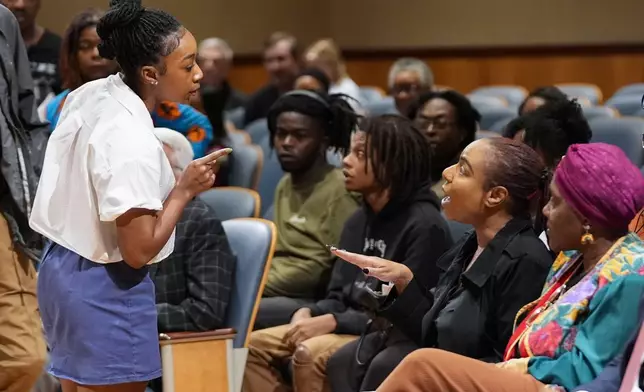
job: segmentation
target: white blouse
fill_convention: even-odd
[[[89,260],[99,263],[117,262],[123,260],[117,244],[116,225],[115,220],[133,207],[160,211],[175,182],[173,172],[160,142],[155,136],[151,116],[142,100],[123,82],[122,75],[112,75],[86,84],[69,94],[62,110],[58,124],[48,142],[43,169],[30,218],[30,226],[49,239]],[[157,262],[167,257],[174,249],[174,232],[159,254],[150,263]]]

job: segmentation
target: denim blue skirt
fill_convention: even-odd
[[[50,354],[49,372],[56,377],[69,380],[81,385],[108,385],[152,380],[161,376],[161,364],[156,314],[154,285],[148,273],[148,268],[133,269],[124,262],[101,264],[90,261],[53,242],[45,251],[38,275],[38,301]]]

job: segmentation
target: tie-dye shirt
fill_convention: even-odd
[[[621,353],[625,345],[639,325],[637,308],[640,300],[644,295],[644,242],[633,232],[618,240],[590,272],[533,320],[519,341],[521,348],[530,354],[528,358],[520,358],[501,363],[499,367],[527,373],[557,391],[569,391],[580,385],[591,381],[598,375],[608,362]],[[577,258],[578,252],[562,252],[555,261],[543,289],[543,295],[553,286],[565,271],[567,266]]]
[[[151,115],[155,127],[159,127],[168,128],[184,134],[191,143],[195,154],[195,158],[199,158],[205,156],[209,146],[213,139],[213,129],[207,117],[203,114],[191,106],[172,102],[163,102]],[[47,105],[46,112],[46,118],[50,125],[51,130],[53,131],[58,121],[61,109],[70,90],[66,90],[57,96]]]

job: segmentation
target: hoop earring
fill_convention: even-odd
[[[595,241],[594,237],[590,232],[590,228],[591,228],[589,224],[584,224],[583,227],[585,231],[585,232],[581,237],[581,244],[586,245],[593,244]]]

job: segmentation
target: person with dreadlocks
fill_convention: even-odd
[[[364,203],[345,223],[339,243],[331,243],[354,252],[397,260],[424,277],[424,283],[432,288],[439,276],[435,262],[452,243],[446,223],[440,213],[440,202],[429,188],[430,162],[424,158],[429,152],[430,147],[422,132],[415,128],[410,120],[399,116],[384,116],[366,120],[352,137],[350,152],[343,162],[346,190],[361,193]],[[288,358],[292,356],[293,382],[296,391],[319,392],[329,387],[325,372],[327,359],[345,344],[356,340],[369,324],[375,327],[364,342],[362,354],[376,356],[375,362],[386,362],[391,369],[408,353],[417,347],[401,333],[377,322],[369,322],[376,298],[370,293],[386,291],[387,286],[374,278],[367,277],[360,269],[345,263],[335,263],[325,298],[296,310],[288,324],[253,332],[251,336],[249,356],[244,381],[244,392],[277,391],[289,386],[273,366],[277,363],[289,364]],[[383,346],[371,338],[387,334]],[[346,378],[348,369],[344,368],[332,377]]]
[[[358,205],[358,199],[345,190],[342,172],[327,162],[326,153],[329,148],[343,153],[349,148],[351,135],[357,125],[358,117],[348,104],[344,96],[320,94],[306,90],[295,90],[280,97],[269,111],[268,120],[271,146],[278,158],[285,175],[276,187],[274,202],[274,221],[277,227],[278,237],[275,253],[258,312],[255,328],[266,328],[287,323],[295,310],[319,297],[327,283],[333,259],[325,245],[337,242],[346,219],[354,212]]]
[[[551,265],[553,258],[534,230],[530,214],[534,203],[544,204],[542,196],[547,185],[540,179],[543,166],[538,154],[524,144],[504,138],[491,138],[475,141],[464,149],[458,162],[445,170],[445,196],[442,200],[443,212],[448,219],[473,226],[474,230],[468,232],[436,262],[442,274],[434,288],[425,282],[426,277],[394,259],[353,253],[349,250],[333,249],[334,254],[363,270],[368,276],[395,283],[387,298],[378,309],[378,314],[390,321],[420,347],[433,347],[490,362],[500,361],[513,329],[514,317],[521,307],[538,297]],[[337,352],[328,362],[327,371],[332,381],[331,390],[340,392],[376,390],[403,358],[399,357],[389,367],[379,366],[375,359],[370,363],[363,359],[364,365],[357,364],[356,343],[351,343]],[[346,384],[347,368],[351,372],[365,372],[372,375],[371,384]]]
[[[50,240],[43,257],[38,279],[38,304],[50,353],[49,373],[61,380],[63,392],[143,392],[148,381],[161,376],[161,370],[154,285],[148,273],[149,265],[163,260],[173,252],[175,227],[187,204],[201,192],[210,188],[215,181],[216,159],[231,152],[222,150],[191,162],[177,181],[161,144],[155,135],[150,113],[163,101],[186,102],[197,92],[202,74],[196,63],[197,44],[192,34],[167,12],[143,7],[139,0],[111,0],[109,10],[98,22],[96,29],[101,42],[98,48],[101,57],[118,61],[122,73],[87,83],[69,94],[63,107],[56,130],[49,139],[42,173],[30,219],[30,226]]]

